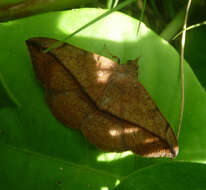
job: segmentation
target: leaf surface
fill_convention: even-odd
[[[155,165],[141,170],[133,173],[125,178],[122,182],[115,190],[124,190],[128,189],[133,190],[140,189],[138,190],[165,189],[171,190],[173,189],[180,190],[184,189],[191,190],[195,189],[200,190],[204,190],[206,187],[206,176],[200,174],[204,174],[206,171],[206,165],[204,164],[190,163],[172,162],[174,163],[167,163],[159,165]]]
[[[66,128],[53,117],[46,104],[44,98],[44,91],[40,84],[36,79],[33,71],[25,41],[30,38],[35,37],[44,37],[58,39],[62,39],[81,26],[102,13],[102,9],[78,9],[80,10],[65,11],[39,15],[28,18],[0,24],[0,43],[2,47],[0,53],[0,69],[7,85],[16,99],[20,102],[22,106],[17,108],[6,108],[0,109],[0,131],[0,140],[1,146],[0,151],[2,162],[0,171],[4,174],[4,187],[12,187],[12,182],[16,183],[22,181],[24,174],[21,172],[25,165],[31,163],[37,159],[32,153],[29,157],[24,157],[21,151],[25,149],[45,156],[45,162],[36,161],[36,166],[39,171],[48,170],[47,175],[50,175],[48,168],[52,167],[53,161],[49,162],[47,157],[60,159],[83,166],[87,165],[92,168],[115,175],[121,182],[122,176],[126,176],[132,173],[155,163],[162,163],[164,160],[145,159],[135,156],[130,153],[117,154],[105,153],[95,148],[86,141],[79,132]],[[106,45],[113,54],[121,58],[121,62],[124,63],[129,59],[134,59],[141,56],[139,63],[139,79],[150,94],[157,105],[163,114],[176,132],[179,114],[179,55],[169,44],[145,26],[141,24],[140,36],[136,36],[138,22],[130,17],[120,13],[114,13],[70,39],[69,43],[82,48],[88,51],[97,53],[104,56],[110,57],[104,47]],[[205,92],[189,66],[185,62],[185,109],[183,121],[183,127],[179,138],[180,152],[176,159],[197,162],[205,162],[206,158],[206,143],[205,139],[206,133],[206,121],[205,117],[206,113],[206,97]],[[44,179],[43,175],[38,175],[32,170],[28,170],[29,174],[26,181],[30,188],[36,182],[34,176]],[[104,185],[99,182],[101,187],[110,187],[115,181],[106,181]],[[68,179],[68,183],[73,183],[73,180],[69,180],[71,176],[68,172],[64,177]],[[60,177],[53,177],[51,181],[56,183]],[[160,173],[160,176],[168,176],[170,172]],[[86,184],[83,189],[91,189]],[[79,185],[83,184],[85,180],[81,180]],[[11,162],[15,166],[12,171]],[[200,175],[203,175],[201,170],[199,167]],[[8,147],[12,147],[12,151]]]

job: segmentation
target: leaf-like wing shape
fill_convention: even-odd
[[[43,38],[36,38],[27,41],[35,71],[37,76],[42,83],[46,90],[48,104],[56,118],[68,126],[73,128],[80,129],[88,140],[102,149],[112,151],[118,151],[131,150],[136,153],[148,157],[174,157],[178,154],[178,149],[176,137],[169,124],[159,110],[148,93],[138,81],[136,74],[136,68],[133,64],[119,65],[113,61],[102,56],[85,51],[67,44],[65,44],[61,47],[53,50],[45,55],[42,50],[50,46],[55,40]]]

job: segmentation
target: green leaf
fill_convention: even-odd
[[[205,52],[206,36],[205,37],[206,30],[206,26],[201,26],[201,27],[190,30],[187,31],[186,45],[185,48],[185,58],[188,62],[192,68],[196,75],[199,80],[205,89],[206,89],[206,79],[205,74],[206,70],[205,68],[206,56]]]
[[[181,190],[185,189],[190,190],[204,190],[206,186],[206,177],[204,174],[206,171],[206,165],[202,164],[192,163],[188,163],[174,162],[172,163],[168,163],[156,165],[148,168],[143,169],[133,173],[125,178],[115,190],[137,190],[135,189],[141,190],[162,189],[173,190],[173,189],[177,190]]]
[[[109,173],[94,169],[87,166],[83,166],[64,160],[43,155],[22,149],[7,146],[0,144],[1,153],[0,162],[7,164],[2,164],[0,168],[0,183],[1,189],[75,189],[82,190],[89,189],[94,190],[99,189],[106,184],[108,188],[113,187],[117,181],[118,177]]]
[[[49,13],[0,24],[0,43],[2,47],[0,54],[0,68],[2,75],[12,92],[22,105],[17,109],[0,109],[0,130],[4,132],[0,134],[1,151],[2,158],[0,168],[4,181],[4,189],[13,189],[13,184],[17,184],[20,189],[38,189],[46,184],[52,189],[59,188],[58,180],[62,181],[61,189],[66,189],[74,184],[81,189],[96,189],[113,187],[117,181],[121,181],[125,176],[154,164],[165,162],[165,159],[148,159],[139,157],[129,153],[116,154],[105,153],[88,143],[79,132],[65,127],[54,118],[45,102],[44,90],[34,74],[25,41],[32,37],[47,37],[61,40],[89,21],[102,14],[105,10],[97,9],[81,9],[68,11]],[[89,51],[110,57],[104,45],[124,63],[129,59],[140,57],[139,64],[139,79],[151,95],[164,115],[176,131],[178,122],[179,112],[180,95],[179,82],[179,55],[172,46],[142,24],[138,36],[136,34],[138,25],[138,21],[126,15],[116,12],[72,37],[68,42]],[[206,122],[206,97],[205,92],[188,65],[185,61],[185,109],[183,121],[183,127],[179,138],[180,153],[177,159],[203,163],[206,159],[206,130],[205,126]],[[65,161],[65,171],[64,175],[58,173],[58,166]],[[71,164],[79,165],[71,170]],[[84,171],[80,175],[79,168]],[[100,178],[105,179],[104,185]],[[18,184],[25,180],[25,184]],[[25,174],[21,171],[26,168]],[[169,172],[163,174],[169,175]]]

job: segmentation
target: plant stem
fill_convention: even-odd
[[[141,25],[144,15],[145,8],[147,3],[147,0],[144,0],[144,2],[143,6],[139,20],[137,32],[137,36],[139,33],[140,25]]]
[[[176,36],[175,35],[182,27],[182,23],[184,22],[185,8],[185,6],[176,16],[166,27],[161,33],[160,36],[166,40],[169,41],[174,37],[172,36]]]
[[[184,21],[182,37],[181,42],[181,47],[180,64],[181,81],[181,100],[180,111],[179,122],[178,127],[177,138],[179,138],[180,132],[182,125],[183,116],[184,112],[184,50],[185,46],[186,32],[188,16],[189,11],[191,3],[192,0],[188,0],[188,3],[186,9],[185,17]]]
[[[72,37],[76,34],[93,24],[100,20],[109,15],[115,11],[117,11],[125,7],[131,3],[135,1],[136,0],[125,0],[125,1],[119,4],[118,6],[108,10],[101,15],[95,18],[79,28],[65,38],[61,41],[59,41],[55,43],[45,50],[42,52],[46,53],[52,50],[53,49],[54,49],[61,46],[64,42]]]
[[[203,21],[203,22],[192,25],[186,28],[186,31],[196,28],[201,26],[206,25],[206,21]],[[179,33],[175,35],[176,36],[171,39],[174,40],[179,37],[182,33],[184,31],[180,31]]]

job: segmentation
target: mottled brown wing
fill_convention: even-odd
[[[169,157],[173,157],[177,155],[178,149],[176,137],[168,123],[152,100],[148,93],[141,84],[137,81],[136,72],[134,65],[119,65],[111,60],[102,56],[97,55],[66,44],[46,54],[41,51],[57,41],[51,39],[37,38],[27,41],[35,71],[37,76],[44,86],[46,90],[48,104],[56,118],[68,126],[81,130],[88,140],[103,150],[114,151],[118,151],[131,150],[136,153],[148,157],[158,157],[162,156]]]

